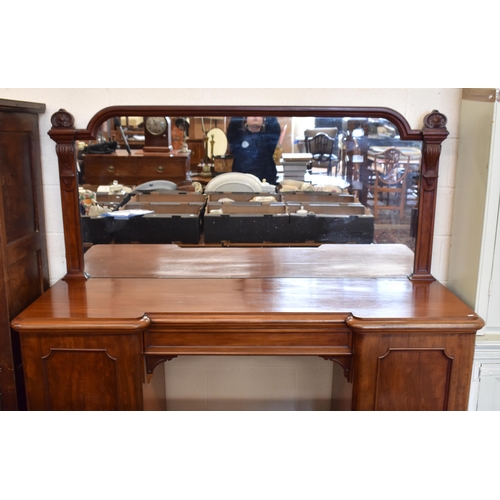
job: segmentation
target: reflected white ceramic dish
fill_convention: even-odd
[[[205,188],[205,193],[226,192],[240,192],[261,193],[263,189],[263,186],[259,178],[251,174],[247,174],[238,172],[229,172],[218,175],[210,181],[209,181]]]

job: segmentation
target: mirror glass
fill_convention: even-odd
[[[335,117],[237,117],[213,116],[167,117],[147,129],[145,117],[123,116],[104,122],[95,141],[78,143],[79,186],[84,247],[105,243],[176,243],[180,245],[272,245],[317,246],[327,244],[403,244],[413,253],[415,245],[422,149],[420,141],[401,141],[395,125],[383,118]]]

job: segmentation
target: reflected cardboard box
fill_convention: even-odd
[[[225,242],[236,243],[280,243],[288,240],[287,234],[289,227],[289,215],[285,203],[262,203],[248,202],[230,203],[208,202],[204,218],[204,243],[221,243]]]
[[[339,203],[335,204],[317,203],[308,203],[304,202],[300,205],[292,204],[287,205],[290,216],[290,236],[297,242],[313,241],[317,243],[350,243],[369,244],[373,243],[374,233],[374,218],[370,210],[359,203]]]
[[[100,244],[111,243],[121,244],[125,243],[164,244],[178,242],[188,244],[198,244],[202,230],[202,217],[203,203],[128,203],[125,208],[132,210],[136,209],[147,210],[153,210],[154,213],[123,220],[104,216],[93,217],[85,216],[81,217],[82,233],[84,243]]]

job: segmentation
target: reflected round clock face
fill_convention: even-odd
[[[148,132],[153,135],[159,135],[163,133],[167,128],[167,120],[163,117],[148,117],[145,122],[145,126]]]

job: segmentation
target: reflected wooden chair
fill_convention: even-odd
[[[336,127],[315,127],[317,128],[314,128],[306,129],[304,133],[305,140],[309,137],[313,137],[319,133],[324,133],[335,139],[336,138],[338,137],[338,128]]]
[[[312,168],[327,168],[327,176],[332,176],[333,167],[335,167],[335,175],[337,175],[338,157],[334,152],[336,140],[327,134],[322,132],[321,132],[311,136],[306,136],[305,145],[306,143],[306,152],[312,154],[312,159],[308,166],[308,170],[312,170]]]
[[[398,211],[400,220],[404,217],[404,212],[406,201],[407,180],[410,169],[410,157],[402,153],[396,148],[389,148],[378,154],[374,155],[368,191],[373,195],[373,209],[374,217],[377,218],[381,210],[391,210]]]

